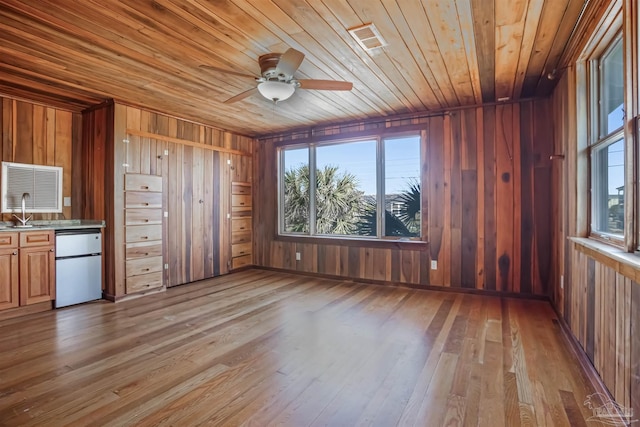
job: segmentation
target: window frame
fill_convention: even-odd
[[[276,152],[277,162],[277,177],[278,187],[277,208],[278,236],[287,238],[296,237],[308,239],[347,240],[364,240],[372,242],[396,242],[401,241],[422,242],[427,238],[423,234],[423,226],[419,229],[418,236],[409,237],[399,236],[385,236],[385,193],[385,144],[387,140],[398,139],[406,137],[416,137],[418,141],[419,169],[418,183],[420,184],[420,203],[422,208],[425,195],[423,185],[423,162],[425,161],[421,147],[425,143],[423,132],[419,130],[408,130],[378,134],[363,135],[355,137],[335,138],[324,141],[308,141],[300,143],[283,145],[278,147]],[[288,150],[304,148],[308,148],[309,182],[316,182],[316,148],[365,141],[374,141],[376,145],[376,236],[334,234],[317,234],[316,203],[315,185],[310,185],[309,204],[309,233],[285,231],[284,202],[284,183],[285,170],[284,153]],[[421,209],[420,222],[424,221],[425,214]]]
[[[626,124],[628,120],[626,57],[625,52],[626,46],[622,25],[613,25],[603,32],[599,32],[597,37],[589,41],[589,53],[581,60],[586,66],[581,68],[585,74],[583,78],[587,99],[587,107],[585,113],[588,129],[585,150],[588,167],[587,229],[588,237],[628,250],[632,247],[630,241],[635,242],[634,225],[628,219],[635,216],[637,199],[634,191],[626,191],[632,187],[629,181],[629,169],[636,167],[635,162],[629,163],[629,150],[634,150],[633,141],[626,132]],[[596,191],[595,187],[594,154],[621,140],[623,141],[624,151],[623,157],[624,161],[623,181],[625,186],[624,197],[624,228],[623,235],[619,235],[595,230],[594,224]],[[602,79],[602,63],[615,48],[621,43],[623,62],[623,112],[624,116],[622,126],[608,133],[604,121],[604,85]]]

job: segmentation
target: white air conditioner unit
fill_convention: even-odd
[[[3,213],[21,213],[22,197],[24,193],[28,193],[29,197],[25,199],[26,213],[61,213],[63,208],[63,169],[59,167],[26,164],[7,162],[2,162],[2,204],[1,208]]]

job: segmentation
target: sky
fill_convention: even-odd
[[[363,192],[367,195],[376,195],[376,145],[375,140],[348,143],[321,145],[316,148],[317,167],[321,169],[326,165],[334,165],[355,175]],[[408,187],[408,182],[419,181],[420,173],[420,136],[415,136],[396,138],[386,138],[385,143],[385,193],[390,194],[400,193]],[[308,148],[301,149],[287,149],[285,156],[285,168],[287,169],[308,163]]]

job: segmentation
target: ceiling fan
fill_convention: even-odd
[[[297,79],[292,76],[297,70],[304,59],[305,54],[290,47],[285,53],[271,53],[260,56],[258,60],[262,75],[258,77],[234,71],[207,65],[201,65],[201,67],[224,73],[253,79],[258,83],[256,87],[241,93],[225,101],[224,104],[230,104],[241,100],[258,92],[267,99],[275,103],[286,100],[292,96],[296,89],[347,91],[351,90],[353,85],[351,82],[330,80],[304,79]]]

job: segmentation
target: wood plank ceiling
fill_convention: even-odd
[[[109,98],[252,136],[319,124],[433,110],[492,101],[505,97],[512,99],[548,95],[554,84],[546,75],[557,67],[586,0],[134,0],[34,1],[0,0],[0,94],[18,97],[78,111]],[[258,56],[271,52],[283,52],[291,46],[307,55],[295,76],[301,78],[346,80],[355,83],[352,92],[297,90],[291,99],[274,105],[257,94],[230,105],[222,102],[257,85],[252,79],[214,71],[206,65],[259,76]],[[346,30],[373,22],[387,43],[385,47],[365,52]]]

